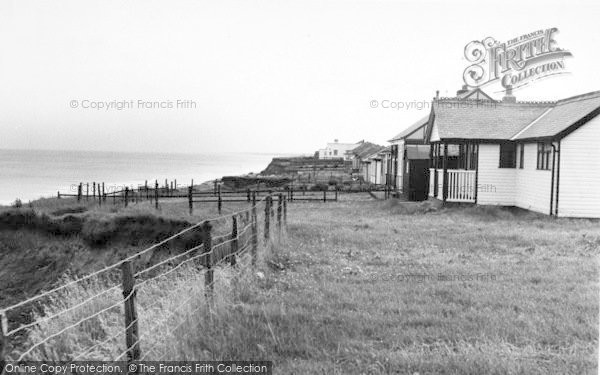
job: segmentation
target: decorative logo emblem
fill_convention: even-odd
[[[573,55],[569,51],[559,48],[553,36],[559,31],[556,27],[544,30],[540,30],[512,39],[507,42],[502,43],[491,37],[486,38],[481,41],[473,41],[466,45],[464,51],[465,58],[472,64],[466,68],[463,74],[463,80],[469,87],[479,87],[499,80],[504,89],[510,86],[514,88],[521,87],[539,79],[553,75],[566,73],[564,59]]]

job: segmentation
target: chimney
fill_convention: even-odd
[[[504,97],[502,98],[502,102],[507,103],[516,103],[516,98],[512,93],[512,85],[508,85],[507,87],[506,85],[506,93]]]
[[[438,100],[439,98],[439,90],[436,90],[436,95],[435,99]]]
[[[469,90],[468,91],[468,86],[463,84],[462,89],[461,89],[457,91],[456,96],[459,97],[463,94],[467,93]]]

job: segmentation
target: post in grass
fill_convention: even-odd
[[[264,237],[265,243],[267,243],[270,235],[269,230],[270,232],[270,214],[271,210],[270,205],[271,196],[270,195],[266,197],[265,204],[265,212],[264,233]]]
[[[193,213],[193,194],[192,196],[193,187],[191,186],[189,186],[188,191],[188,196],[189,214],[192,215]]]
[[[281,235],[282,221],[283,200],[283,196],[280,192],[278,195],[277,218],[277,222],[278,238],[280,240]]]
[[[230,264],[231,266],[235,266],[237,262],[236,255],[238,251],[238,225],[237,216],[233,214],[232,219],[232,232],[231,236],[232,239],[230,251]]]
[[[159,208],[159,202],[158,204],[159,196],[159,187],[158,182],[159,181],[155,180],[155,192],[154,190],[155,196],[155,209],[158,210]]]
[[[126,261],[121,264],[122,278],[122,286],[124,299],[124,303],[126,335],[127,359],[129,363],[139,360],[141,355],[138,325],[138,320],[135,301],[136,297],[135,280],[133,272],[132,262]]]
[[[211,234],[212,227],[209,221],[205,221],[202,225],[203,237],[203,243],[204,263],[206,267],[205,280],[205,295],[210,304],[212,302],[214,287],[214,271],[212,267],[212,232]]]
[[[286,229],[287,231],[287,200],[284,200],[283,203],[283,218],[284,226]]]
[[[7,345],[7,340],[5,335],[8,330],[7,321],[5,313],[2,311],[0,314],[0,374],[2,374],[4,369],[6,360],[5,355],[5,349]]]
[[[221,186],[222,185],[218,185],[218,197],[217,201],[218,207],[218,213],[221,214],[222,206]]]
[[[256,192],[253,192],[253,201],[254,203],[252,207],[251,214],[251,218],[252,222],[251,227],[252,234],[251,241],[252,246],[251,249],[251,261],[253,266],[255,266],[257,262],[258,238],[258,231],[257,214],[255,202],[256,198]]]

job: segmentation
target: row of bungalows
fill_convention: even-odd
[[[469,91],[464,88],[454,98],[434,98],[429,114],[390,140],[391,156],[388,170],[393,175],[386,183],[410,200],[437,199],[446,202],[456,202],[486,205],[513,206],[551,215],[566,217],[600,218],[600,158],[595,157],[600,140],[600,91],[593,92],[551,102],[518,102],[509,87],[503,100],[495,100],[479,89]],[[426,151],[430,156],[424,157]]]
[[[356,148],[355,148],[347,152],[352,162],[352,172],[362,181],[374,184],[381,184],[383,174],[382,167],[382,155],[379,155],[387,148],[370,142],[361,141]]]

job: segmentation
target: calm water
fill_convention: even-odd
[[[59,151],[0,150],[0,204],[10,204],[18,197],[24,202],[42,197],[56,196],[59,190],[63,193],[76,193],[76,185],[80,182],[105,182],[105,190],[119,189],[125,186],[135,186],[158,179],[159,184],[163,185],[165,178],[172,180],[176,179],[179,185],[188,185],[193,178],[195,184],[227,175],[237,175],[253,172],[257,173],[264,170],[274,155],[241,153],[203,154],[159,154]]]

